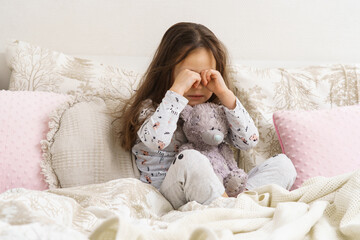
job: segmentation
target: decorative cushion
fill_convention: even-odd
[[[340,107],[324,110],[302,111],[281,111],[274,113],[273,118],[274,123],[282,150],[293,162],[298,174],[293,189],[297,188],[307,179],[311,177],[320,176],[330,177],[355,170],[360,168],[360,124],[360,105]]]
[[[130,97],[138,85],[142,75],[137,73],[116,67],[104,65],[90,60],[78,58],[37,46],[21,41],[15,40],[8,45],[6,50],[6,59],[8,66],[11,70],[9,90],[47,91],[50,92],[65,93],[71,95],[81,94],[98,96],[104,99],[107,105],[115,107],[119,104],[119,99],[126,99]]]
[[[230,80],[234,85],[234,92],[252,117],[259,130],[260,140],[256,147],[247,151],[240,151],[240,161],[244,166],[245,170],[248,171],[256,165],[261,163],[270,157],[281,152],[281,148],[277,138],[272,119],[273,113],[280,110],[305,110],[328,109],[333,107],[351,105],[359,103],[359,96],[360,89],[359,78],[360,74],[358,65],[345,65],[335,64],[333,65],[327,65],[311,66],[299,68],[267,68],[249,67],[241,65],[234,65],[229,68],[231,78]]]
[[[75,186],[90,183],[97,183],[120,177],[131,177],[137,174],[131,165],[131,158],[130,153],[123,150],[119,147],[121,143],[115,142],[113,133],[108,132],[115,126],[110,126],[111,116],[98,112],[107,107],[110,113],[117,111],[126,99],[130,97],[137,88],[142,75],[116,67],[104,65],[90,60],[77,58],[55,51],[30,44],[26,42],[15,40],[7,46],[6,58],[11,74],[9,90],[16,90],[43,91],[69,94],[75,97],[74,102],[65,106],[59,110],[65,114],[64,122],[60,128],[61,116],[57,112],[53,117],[48,138],[43,143],[45,161],[43,166],[43,170],[47,177],[46,181],[53,187]],[[77,95],[85,101],[86,96],[97,97],[97,105],[83,103],[78,106],[71,106],[79,101]],[[60,134],[55,134],[55,129],[59,130]],[[104,99],[102,103],[98,98]],[[84,118],[85,114],[89,118]]]
[[[40,140],[44,139],[48,130],[49,113],[53,111],[57,106],[69,99],[68,95],[47,92],[13,91],[2,90],[0,93],[0,183],[0,193],[6,190],[19,187],[37,190],[43,190],[48,188],[48,184],[45,182],[44,177],[41,173],[40,164],[42,158]]]
[[[112,124],[113,118],[103,99],[95,96],[72,96],[72,99],[62,105],[52,113],[49,123],[50,129],[45,140],[41,141],[43,152],[44,161],[42,164],[43,173],[47,176],[47,181],[50,188],[65,187],[70,187],[104,182],[118,178],[135,177],[139,177],[136,166],[133,161],[130,152],[121,148],[119,140],[116,134],[116,125]]]

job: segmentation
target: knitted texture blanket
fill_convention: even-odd
[[[312,178],[305,182],[301,188],[290,192],[274,185],[269,185],[259,188],[254,191],[241,193],[237,198],[218,198],[209,205],[202,205],[195,202],[190,202],[175,211],[168,202],[155,188],[136,179],[119,179],[104,183],[84,186],[43,191],[35,191],[23,189],[14,189],[0,194],[0,239],[7,239],[33,239],[34,235],[38,239],[59,239],[63,238],[72,239],[187,239],[195,240],[208,239],[274,239],[278,240],[317,239],[359,239],[360,233],[360,170],[330,178],[318,177]]]

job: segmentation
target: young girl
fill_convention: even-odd
[[[165,33],[139,88],[122,110],[122,146],[134,154],[137,166],[140,172],[140,180],[153,185],[169,200],[175,209],[190,201],[194,200],[204,205],[221,196],[226,196],[222,182],[216,176],[208,159],[198,151],[192,150],[185,150],[179,153],[177,148],[187,141],[182,131],[182,122],[179,116],[181,112],[187,104],[192,106],[207,102],[216,102],[223,105],[230,125],[230,134],[229,143],[242,150],[251,148],[257,144],[258,138],[258,131],[251,118],[240,102],[228,87],[226,66],[227,62],[227,53],[225,47],[209,29],[200,24],[182,22],[171,26]],[[295,169],[290,160],[284,155],[280,154],[266,161],[249,172],[246,188],[250,189],[267,184],[274,183],[290,189],[296,178]]]

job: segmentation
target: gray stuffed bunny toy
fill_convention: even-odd
[[[223,183],[227,195],[231,197],[235,197],[245,189],[247,178],[247,174],[242,169],[238,168],[233,152],[229,146],[224,141],[227,137],[229,127],[223,106],[213,103],[204,103],[193,106],[187,105],[181,113],[180,118],[184,120],[183,130],[188,142],[179,147],[179,152],[188,149],[195,149],[207,157],[210,161],[213,167],[215,173]]]

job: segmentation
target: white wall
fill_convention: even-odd
[[[201,23],[209,27],[227,46],[233,59],[238,59],[248,61],[284,61],[307,62],[360,62],[360,2],[355,0],[226,0],[219,1],[201,0],[51,0],[0,0],[0,52],[2,52],[8,38],[13,38],[28,41],[32,43],[70,54],[79,55],[106,55],[151,56],[166,29],[178,21],[192,21]]]

